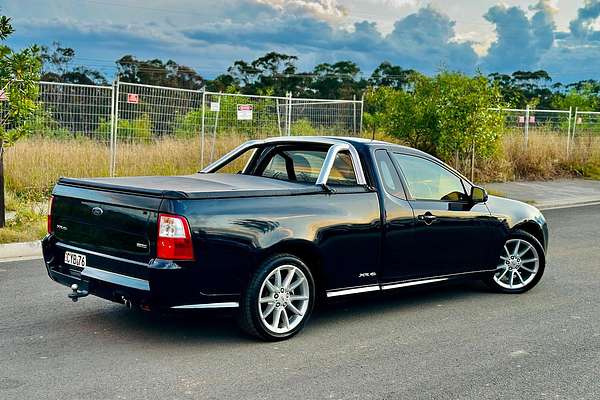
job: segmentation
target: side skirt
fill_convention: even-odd
[[[422,285],[446,281],[465,276],[495,272],[494,268],[489,270],[485,270],[471,271],[462,273],[452,274],[434,277],[430,277],[425,279],[421,279],[401,281],[366,286],[345,288],[328,290],[326,294],[328,298],[333,297],[356,294],[377,291],[387,290],[413,286]]]
[[[194,304],[174,306],[170,308],[174,309],[206,309],[229,308],[239,308],[239,302],[221,302],[219,303],[212,303]]]

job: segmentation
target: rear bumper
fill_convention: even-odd
[[[146,264],[128,260],[60,243],[56,239],[53,235],[47,235],[42,241],[42,248],[46,269],[50,278],[56,282],[69,287],[76,283],[80,290],[84,290],[93,295],[112,301],[122,303],[126,300],[145,308],[156,309],[222,308],[235,308],[239,306],[238,300],[239,296],[226,294],[222,295],[204,294],[199,288],[196,275],[188,268],[180,266],[172,261],[155,259]],[[85,256],[92,261],[92,265],[81,268],[70,266],[63,263],[65,250],[74,251]],[[122,273],[112,267],[119,266],[124,263],[131,263],[135,265],[137,277]]]

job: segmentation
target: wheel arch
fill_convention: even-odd
[[[325,293],[325,277],[323,265],[323,257],[321,251],[314,243],[307,240],[297,239],[289,239],[277,243],[264,250],[260,255],[259,260],[259,265],[265,260],[270,257],[277,254],[290,254],[302,260],[310,270],[314,279],[317,293],[319,297]]]
[[[546,247],[546,243],[543,231],[539,224],[533,221],[525,221],[518,224],[512,228],[512,232],[519,230],[525,231],[533,236],[538,240],[544,250]]]

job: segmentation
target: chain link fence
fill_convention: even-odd
[[[582,147],[588,149],[596,148],[600,147],[600,112],[584,111],[580,111],[576,108],[575,113],[574,122],[572,133],[572,137],[573,147]]]
[[[128,173],[145,174],[158,173],[147,162],[151,160],[140,159],[139,154],[150,154],[154,157],[163,157],[159,151],[162,146],[165,152],[187,152],[178,156],[194,156],[198,161],[203,96],[201,91],[120,82],[115,85],[115,122],[113,128],[113,136],[112,171],[118,176],[123,170]]]
[[[201,161],[202,166],[212,161],[231,149],[230,143],[273,136],[306,135],[355,136],[361,132],[362,101],[309,99],[294,98],[289,95],[285,97],[205,92],[202,118],[202,138]]]
[[[528,147],[532,137],[540,138],[541,137],[545,140],[552,140],[561,142],[565,152],[569,152],[572,143],[571,134],[573,123],[572,110],[553,110],[533,109],[528,108],[524,109],[494,109],[503,114],[505,123],[505,134],[509,135],[522,136],[524,149]]]
[[[198,169],[246,140],[281,135],[339,135],[352,136],[360,134],[362,118],[362,101],[309,99],[287,97],[214,93],[202,91],[120,82],[116,82],[110,86],[100,86],[46,82],[39,82],[39,106],[28,123],[33,136],[52,141],[56,148],[61,143],[86,143],[89,152],[107,159],[106,175],[167,173],[180,171],[176,164],[180,161],[188,166],[194,159]],[[0,117],[8,112],[8,102],[0,96]],[[156,166],[162,159],[166,165],[174,164],[170,171]],[[5,125],[6,118],[2,118],[2,127],[7,130],[12,128]]]

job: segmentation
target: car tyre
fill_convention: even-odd
[[[309,318],[315,304],[315,282],[310,270],[304,262],[297,257],[289,254],[278,254],[264,261],[251,278],[247,288],[242,295],[240,303],[240,311],[238,321],[241,329],[252,336],[269,341],[277,341],[290,338],[302,330]]]
[[[545,255],[544,248],[536,238],[528,232],[521,230],[517,230],[510,234],[505,243],[495,272],[484,280],[487,285],[495,291],[503,293],[516,294],[525,292],[531,289],[540,281],[545,269]]]

